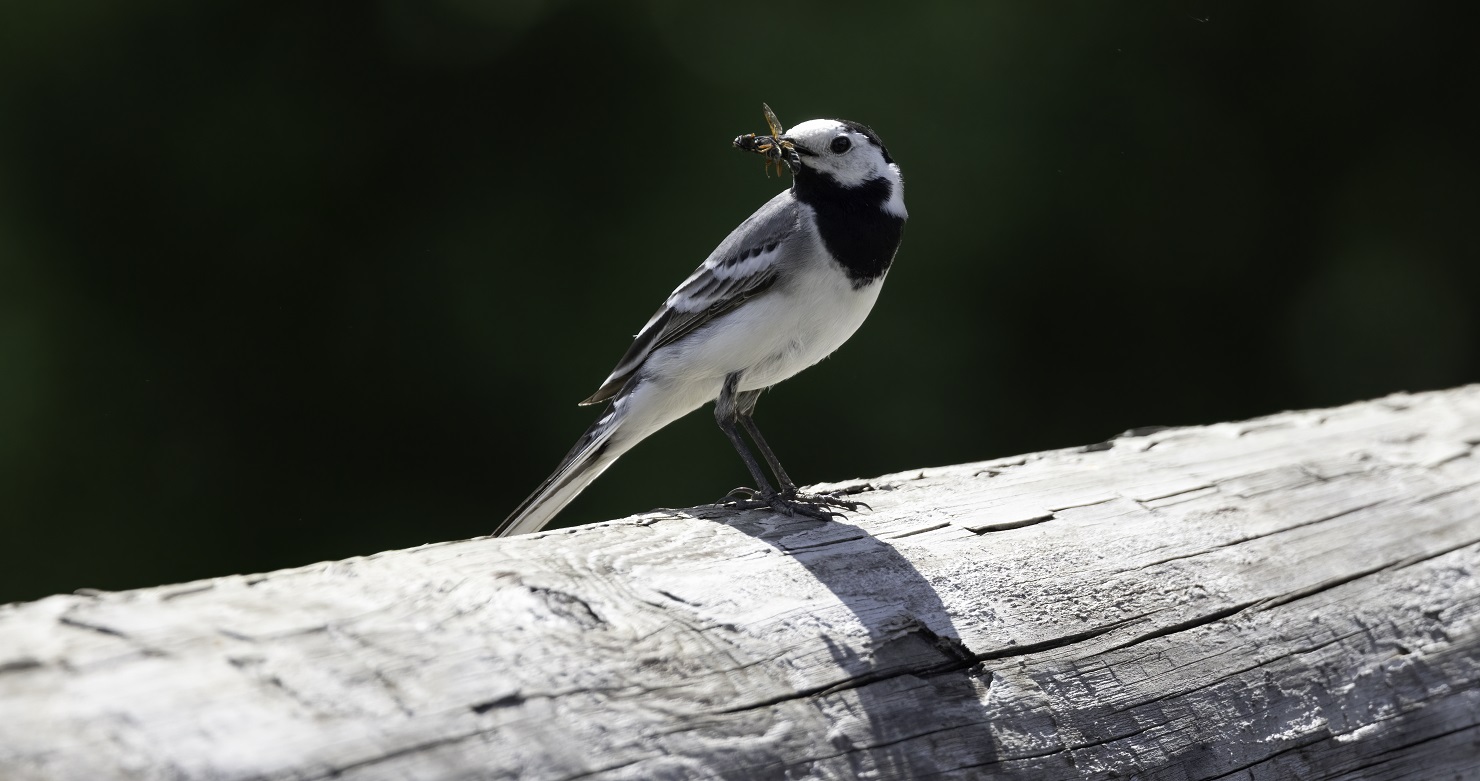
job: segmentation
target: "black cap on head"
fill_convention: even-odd
[[[869,127],[860,123],[849,120],[841,119],[837,119],[836,121],[854,131],[859,133],[867,138],[872,144],[880,149],[886,163],[892,164],[894,162],[888,152],[887,148],[877,134]]]

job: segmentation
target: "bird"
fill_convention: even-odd
[[[755,485],[730,491],[731,505],[824,519],[839,516],[835,509],[856,510],[859,504],[833,495],[803,495],[765,441],[752,418],[760,393],[828,357],[855,333],[871,311],[900,245],[907,216],[902,172],[877,133],[863,123],[840,119],[813,119],[784,131],[767,105],[772,136],[740,136],[733,145],[787,163],[793,182],[738,225],[664,301],[599,388],[580,405],[608,404],[599,418],[586,430],[552,474],[495,529],[495,538],[539,531],[621,455],[658,430],[712,401],[717,424],[742,458]],[[740,434],[749,434],[777,482],[773,487]]]

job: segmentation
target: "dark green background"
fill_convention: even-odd
[[[398,1],[363,3],[94,1],[6,4],[0,28],[0,602],[85,587],[120,588],[301,564],[485,533],[544,477],[597,412],[573,406],[595,388],[660,301],[736,223],[783,186],[728,142],[761,126],[762,99],[788,123],[838,115],[874,125],[906,171],[912,221],[875,314],[840,354],[766,396],[758,419],[795,477],[827,481],[1098,441],[1134,425],[1203,423],[1480,380],[1475,222],[1480,210],[1472,28],[1415,4],[1161,2],[821,4]],[[743,467],[703,411],[633,451],[562,516],[569,524],[709,501],[746,479]]]

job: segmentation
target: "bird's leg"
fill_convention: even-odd
[[[775,494],[761,467],[746,445],[735,425],[739,418],[735,388],[738,383],[739,373],[733,373],[727,377],[715,407],[715,418],[718,425],[725,434],[745,464],[757,486],[757,490],[738,488],[731,491],[727,496],[739,493],[751,493],[752,501]]]
[[[787,473],[757,427],[753,419],[752,412],[755,403],[752,399],[748,408],[739,414],[738,419],[740,424],[748,433],[780,485],[782,496],[793,497],[797,495],[797,486]],[[758,396],[758,391],[754,393]]]
[[[742,486],[731,490],[727,495],[748,494],[754,497],[776,494],[774,490],[766,479],[758,463],[748,449],[736,428],[734,418],[727,421],[719,420],[719,426],[729,439],[739,455],[745,463],[757,487],[753,489]]]
[[[766,507],[785,515],[799,514],[820,520],[844,517],[835,508],[855,511],[864,504],[846,500],[830,495],[802,496],[753,421],[753,411],[760,395],[760,390],[737,392],[738,375],[730,375],[715,410],[719,420],[722,407],[731,417],[720,422],[759,484],[766,487],[746,501],[734,504],[741,509]],[[759,467],[751,453],[744,446],[733,426],[737,422],[743,426],[764,458],[782,489],[780,494],[770,490],[763,477],[758,475]]]

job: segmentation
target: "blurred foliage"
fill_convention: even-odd
[[[654,308],[735,224],[785,184],[727,146],[737,133],[760,130],[763,99],[788,123],[834,115],[873,124],[906,170],[912,216],[899,259],[872,319],[838,355],[767,395],[758,417],[794,477],[834,480],[1098,441],[1134,425],[1204,423],[1480,380],[1475,214],[1480,213],[1474,66],[1467,28],[1429,5],[1170,2],[780,5],[524,0],[386,0],[363,4],[73,0],[0,9],[0,516],[7,542],[0,601],[87,587],[113,589],[288,566],[485,533],[551,469],[596,413],[573,406],[599,383]],[[710,501],[744,480],[744,468],[702,411],[633,451],[565,513],[569,524]]]

